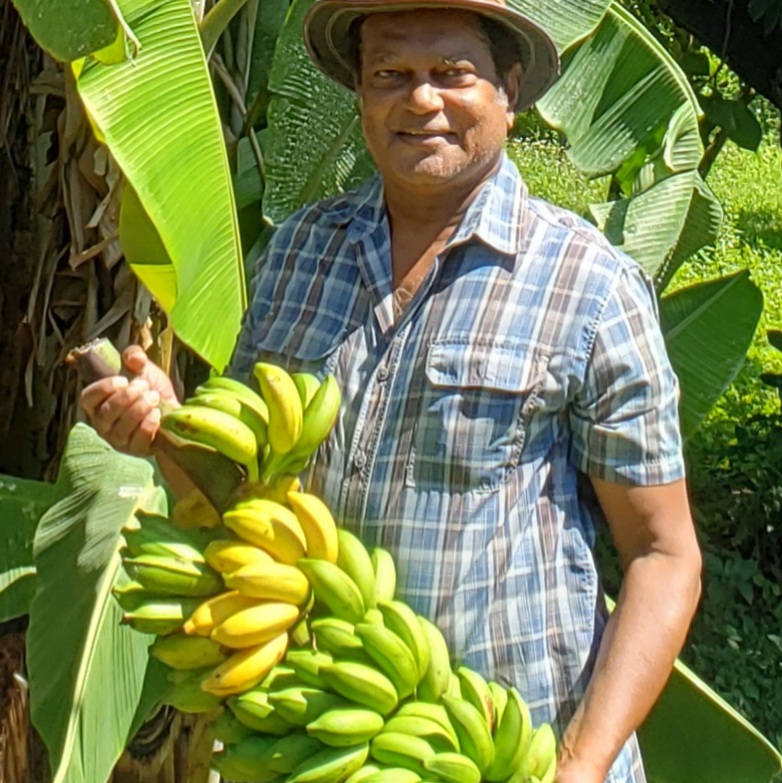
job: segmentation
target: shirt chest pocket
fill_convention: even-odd
[[[545,369],[545,358],[516,342],[447,341],[432,344],[428,350],[405,482],[421,491],[442,491],[453,493],[494,492],[518,463],[523,447],[528,419],[537,404]]]

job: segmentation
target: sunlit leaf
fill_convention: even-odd
[[[763,295],[745,270],[732,275],[689,286],[662,298],[660,305],[661,324],[670,360],[681,384],[681,424],[683,437],[689,437],[718,398],[736,376],[744,361],[762,313]]]
[[[220,371],[230,358],[246,303],[241,254],[232,187],[220,121],[195,19],[188,0],[122,0],[120,8],[142,44],[135,58],[108,67],[88,58],[78,77],[77,86],[93,123],[98,127],[156,229],[169,257],[177,287],[169,286],[170,275],[156,274],[145,279],[158,301],[169,303],[171,291],[176,290],[176,300],[167,312],[178,336]],[[165,292],[153,288],[156,279],[167,285]]]
[[[565,50],[590,33],[598,24],[611,4],[611,0],[509,0],[508,5],[518,10],[535,21],[549,33],[560,51]]]
[[[115,762],[130,739],[145,680],[151,638],[120,624],[121,613],[111,591],[120,571],[120,531],[138,509],[165,514],[165,493],[153,484],[153,468],[148,462],[117,454],[90,428],[78,424],[70,434],[53,495],[53,504],[38,524],[34,547],[38,586],[30,610],[27,649],[32,721],[46,744],[51,762],[54,783],[94,783],[107,780]]]

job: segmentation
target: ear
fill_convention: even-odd
[[[515,110],[520,98],[523,77],[521,65],[518,61],[510,69],[506,77],[504,86],[508,101],[508,131],[512,127],[515,121]]]

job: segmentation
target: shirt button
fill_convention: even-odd
[[[360,470],[365,466],[366,462],[366,457],[363,451],[358,451],[354,457],[354,465]]]
[[[389,376],[389,371],[387,365],[383,365],[378,368],[377,373],[377,381],[383,382],[387,380]]]

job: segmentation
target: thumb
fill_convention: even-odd
[[[149,359],[143,349],[137,345],[131,345],[124,349],[122,356],[123,365],[134,375],[143,375],[144,371],[149,363]]]

